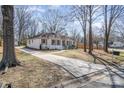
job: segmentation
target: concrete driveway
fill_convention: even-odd
[[[81,60],[70,58],[54,55],[49,53],[45,53],[45,54],[35,50],[24,48],[17,48],[22,51],[30,54],[37,57],[48,61],[56,64],[62,67],[63,68],[75,78],[76,79],[70,80],[72,81],[63,82],[60,84],[53,86],[54,87],[62,87],[63,84],[63,87],[124,87],[124,73],[122,71],[118,71],[118,70],[112,67],[109,67],[113,69],[112,70],[110,73],[106,68],[106,66],[98,64],[95,64],[90,62],[86,62]],[[121,77],[114,73],[111,72],[113,71],[117,73],[122,76],[123,77]]]

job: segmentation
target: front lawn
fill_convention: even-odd
[[[123,61],[124,63],[124,52],[120,52],[120,54],[121,55],[114,57],[122,63]]]
[[[83,49],[74,49],[70,50],[66,50],[62,52],[58,53],[53,53],[56,55],[62,56],[66,57],[79,59],[82,60],[89,62],[94,62],[94,57],[86,52],[83,51]],[[93,54],[97,57],[101,58],[109,62],[112,62],[112,54],[108,53],[106,53],[102,50],[98,50],[94,49]],[[114,56],[114,62],[116,62],[118,64],[122,63],[123,65],[124,61],[124,57],[122,58],[121,56]],[[97,60],[96,59],[95,63],[100,63],[101,64],[101,62],[100,62]],[[123,60],[119,60],[120,58],[121,57]],[[120,54],[123,55],[124,55],[124,54]]]
[[[8,69],[8,72],[2,75],[0,75],[0,82],[9,83],[11,83],[13,87],[20,87],[18,88],[23,87],[23,88],[30,87],[49,87],[58,83],[62,83],[60,82],[68,80],[72,78],[72,76],[71,76],[60,67],[54,64],[40,59],[31,55],[20,51],[16,49],[16,54],[19,61],[21,62],[21,66],[19,66],[11,68]],[[2,55],[2,50],[0,47],[0,58]]]
[[[62,52],[57,53],[53,53],[53,54],[66,57],[79,59],[84,60],[90,62],[94,61],[93,60],[93,57],[87,53],[83,52],[83,49],[73,49],[69,50],[65,50]]]

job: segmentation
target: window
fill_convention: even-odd
[[[57,45],[60,45],[60,40],[57,40]]]
[[[73,46],[75,44],[74,40],[73,42]]]
[[[67,45],[69,45],[69,41],[67,41]]]
[[[30,41],[29,39],[29,43],[30,45]]]
[[[52,45],[55,45],[55,40],[52,40]]]
[[[63,46],[65,46],[65,40],[63,40],[62,43]]]
[[[72,43],[73,42],[69,41],[69,45],[72,45]]]
[[[42,39],[42,44],[45,44],[45,39]]]

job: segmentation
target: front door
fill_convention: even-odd
[[[42,49],[42,45],[40,43],[40,51]]]

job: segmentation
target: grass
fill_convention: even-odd
[[[73,49],[71,50],[66,50],[62,52],[58,53],[53,53],[56,55],[62,56],[66,57],[79,59],[82,60],[89,62],[94,62],[94,57],[83,51],[83,49]],[[112,54],[107,53],[103,52],[105,51],[99,50],[94,49],[93,54],[97,55],[96,56],[106,60],[110,62],[112,62]],[[118,63],[116,64],[121,64],[122,63],[123,65],[124,61],[124,53],[120,53],[122,54],[119,56],[114,56],[114,62]],[[95,63],[100,63],[97,59]],[[123,54],[123,58],[122,56]]]
[[[124,52],[120,52],[120,56],[119,56],[114,57],[122,63],[123,61],[124,63]]]
[[[72,77],[67,73],[60,67],[52,63],[48,62],[45,61],[33,56],[26,53],[20,51],[16,49],[16,52],[17,58],[21,63],[22,66],[18,66],[11,68],[9,68],[7,73],[2,75],[0,75],[0,82],[9,83],[10,83],[14,86],[13,87],[25,88],[28,87],[32,88],[30,87],[49,87],[56,84],[61,82],[64,81],[71,79]],[[1,47],[0,49],[0,58],[2,54],[2,52]]]
[[[53,54],[66,57],[79,59],[87,61],[90,61],[90,63],[93,59],[93,57],[87,53],[83,52],[83,50],[81,49],[72,49],[70,50],[66,50],[62,52],[58,53],[53,53]]]
[[[121,51],[120,56],[123,56],[124,58],[124,52],[122,52]]]

